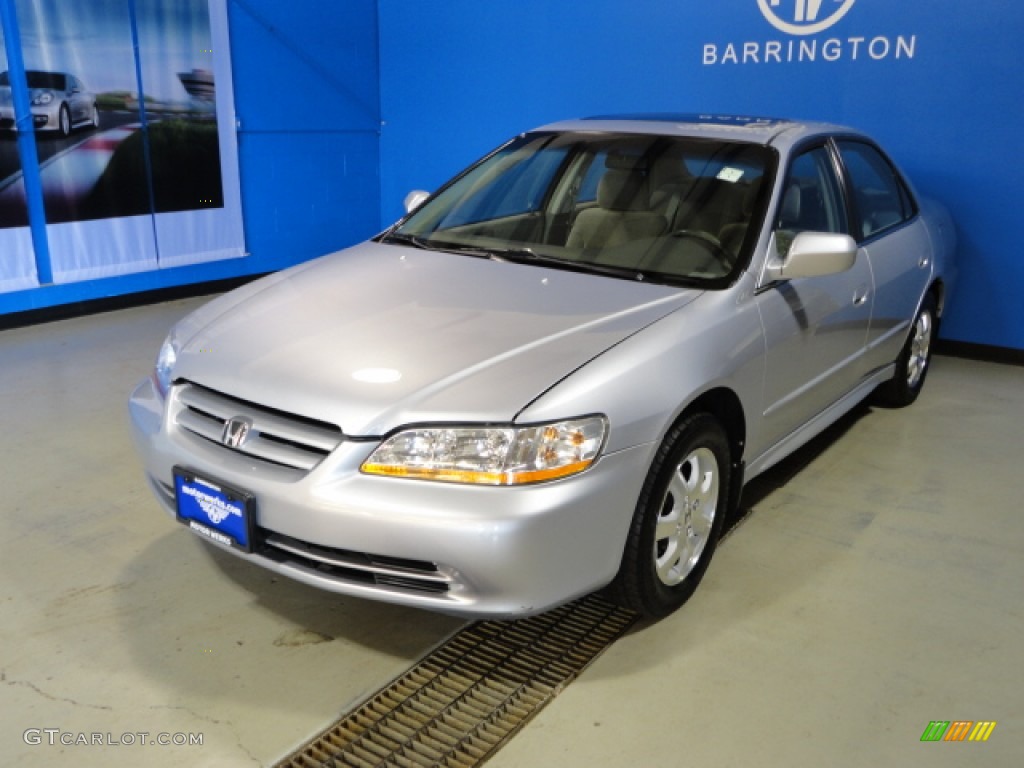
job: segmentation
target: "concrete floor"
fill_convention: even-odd
[[[487,764],[496,768],[600,766],[1019,766],[1024,752],[1024,469],[1024,369],[938,357],[920,401],[907,411],[859,409],[816,443],[750,486],[744,500],[751,513],[725,541],[696,597],[674,617],[635,629],[613,647]],[[462,624],[451,618],[330,595],[274,577],[203,544],[164,516],[149,497],[127,433],[127,392],[148,370],[168,326],[202,300],[187,300],[0,333],[0,723],[0,766],[244,766],[270,763],[394,677]],[[994,720],[999,722],[988,743],[920,743],[930,720]],[[203,745],[60,745],[60,738],[139,742],[139,733],[202,734]],[[26,743],[26,730],[38,729],[40,744]]]

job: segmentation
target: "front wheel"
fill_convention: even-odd
[[[930,363],[932,343],[935,335],[937,319],[935,297],[930,292],[925,298],[912,326],[910,334],[896,362],[894,378],[879,386],[875,392],[875,399],[879,404],[894,407],[904,407],[913,403],[921,392]]]
[[[71,120],[70,111],[66,104],[62,104],[59,110],[58,119],[58,129],[62,137],[66,137],[70,135],[71,131]]]
[[[731,452],[726,432],[712,416],[699,412],[686,418],[672,429],[659,449],[644,484],[635,510],[619,572],[609,589],[610,596],[617,602],[648,617],[663,617],[681,606],[695,591],[711,560],[727,513],[730,485]]]

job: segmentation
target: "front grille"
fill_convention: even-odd
[[[437,565],[431,562],[382,556],[333,548],[322,547],[266,530],[261,554],[275,561],[292,565],[339,580],[404,591],[442,595],[448,592],[451,580],[438,569]]]
[[[337,426],[258,405],[226,395],[190,382],[186,382],[176,387],[177,400],[180,406],[175,418],[177,425],[188,432],[225,448],[274,464],[305,471],[311,470],[336,448],[344,438],[342,431]],[[227,422],[233,419],[244,419],[251,424],[247,436],[235,447],[229,448],[221,442]]]

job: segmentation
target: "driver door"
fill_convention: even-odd
[[[872,275],[866,252],[859,248],[853,268],[839,274],[784,280],[762,285],[757,298],[766,340],[766,361],[763,423],[767,445],[774,445],[854,389],[864,376],[864,353],[873,305]],[[846,209],[831,148],[823,143],[798,155],[789,166],[777,215],[773,245],[782,257],[794,237],[801,231],[849,233]]]

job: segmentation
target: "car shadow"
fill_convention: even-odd
[[[730,580],[729,573],[711,568],[711,578],[718,581],[717,594],[711,595],[707,577],[689,603],[667,617],[655,620],[639,619],[625,637],[650,630],[665,636],[652,638],[655,644],[670,642],[675,652],[691,643],[694,647],[715,641],[715,637],[731,625],[730,616],[737,621],[745,620],[751,612],[763,610],[802,585],[813,582],[817,573],[829,567],[831,554],[801,561],[801,567],[782,577],[756,583],[756,599],[740,584]],[[872,405],[862,402],[809,442],[746,485],[739,505],[725,521],[719,547],[727,551],[731,541],[770,499],[818,461],[865,417],[872,412]],[[639,657],[632,657],[621,662],[616,669],[604,669],[604,676],[617,677],[647,668],[651,662]],[[658,625],[673,622],[672,627],[665,630]]]
[[[340,639],[394,657],[415,660],[422,652],[465,624],[466,620],[435,612],[334,593],[280,576],[226,552],[214,545],[197,539],[214,565],[227,577],[254,597],[259,607],[294,626],[297,633],[311,633],[321,638]],[[278,641],[288,643],[288,637],[283,635]]]
[[[206,550],[205,555],[228,578],[251,594],[264,609],[318,634],[330,637],[343,637],[349,641],[401,656],[414,649],[402,637],[380,632],[379,627],[403,622],[420,626],[429,618],[443,627],[444,631],[454,631],[468,620],[423,610],[331,593],[275,574],[232,555],[211,544],[195,539],[194,545]],[[720,546],[728,546],[727,539],[736,533],[756,513],[759,506],[776,491],[784,488],[826,452],[873,409],[864,401],[816,437],[746,485],[739,505],[725,520]],[[636,628],[640,629],[650,622],[639,622]]]
[[[295,711],[316,716],[314,702],[297,703],[294,685],[283,691],[267,682],[283,664],[296,685],[331,684],[340,703],[364,696],[367,683],[383,682],[410,666],[464,625],[463,620],[431,612],[339,595],[296,582],[235,557],[168,521],[168,530],[135,554],[122,570],[117,598],[118,632],[127,643],[133,666],[166,689],[170,698],[181,696],[198,701],[244,696],[270,708],[279,699],[289,700]]]
[[[722,536],[723,540],[735,532],[739,526],[755,512],[758,505],[774,492],[783,488],[810,466],[834,444],[841,439],[863,418],[871,413],[873,406],[866,401],[863,401],[825,430],[796,451],[748,483],[744,489],[738,508],[731,513],[724,523]]]
[[[139,568],[150,573],[125,573],[127,582],[148,582],[147,612],[155,619],[158,614],[177,613],[171,606],[187,592],[205,614],[216,614],[218,604],[239,623],[230,642],[237,645],[236,654],[245,654],[244,646],[252,642],[268,642],[280,648],[335,642],[342,646],[359,646],[349,652],[384,654],[410,666],[469,622],[443,614],[331,593],[278,575],[243,560],[183,531],[171,530],[134,558],[129,570]],[[728,548],[730,539],[770,496],[809,468],[872,409],[863,403],[793,454],[748,484],[738,509],[725,521],[722,546]],[[185,642],[176,636],[175,642],[159,645],[137,642],[138,661],[152,673],[169,680],[178,678],[189,663],[180,646]],[[709,642],[707,623],[714,622],[722,629],[721,616],[701,618],[696,627],[687,620],[687,605],[664,621],[682,619],[683,634],[704,633],[694,642]],[[803,571],[790,580],[771,584],[764,605],[815,576]],[[638,621],[626,634],[636,634],[660,622]],[[267,630],[266,621],[257,618],[268,613],[275,637],[252,635]],[[650,662],[637,658],[628,664],[644,667]],[[152,578],[154,569],[167,577],[157,582]],[[266,654],[255,654],[251,663],[261,663]],[[188,626],[175,627],[174,635],[185,634]],[[738,597],[731,593],[719,597],[727,602]],[[617,676],[628,671],[622,669],[608,673]],[[208,622],[195,621],[197,629]],[[700,600],[706,585],[695,596]],[[827,562],[810,567],[827,567]],[[138,626],[125,631],[138,632]],[[175,645],[176,653],[167,653]]]

